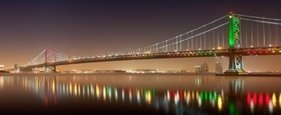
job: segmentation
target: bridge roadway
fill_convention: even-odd
[[[215,49],[213,50],[206,50],[186,51],[165,52],[158,53],[154,53],[136,54],[115,55],[111,55],[100,57],[92,57],[75,59],[71,59],[63,61],[47,63],[44,63],[35,65],[31,65],[19,66],[19,69],[27,69],[43,67],[48,66],[56,67],[57,66],[68,65],[73,64],[92,63],[99,62],[118,61],[133,60],[154,59],[177,58],[181,58],[202,57],[206,57],[225,56],[229,56],[229,49]],[[281,55],[281,47],[261,47],[259,48],[248,48],[234,49],[234,54],[238,54],[243,56],[260,55]]]

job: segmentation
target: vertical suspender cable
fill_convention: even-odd
[[[259,45],[260,38],[259,37],[259,24],[257,22],[257,34],[256,32],[257,36],[257,47],[261,47]]]
[[[214,31],[212,31],[212,35],[213,39],[212,41],[213,45],[212,43],[212,48],[216,47],[215,46],[215,36],[214,38],[215,34],[214,36]]]
[[[248,25],[247,27],[245,22],[245,47],[248,47]]]
[[[279,30],[277,29],[279,29],[277,24],[276,29],[277,27],[276,33],[277,31],[276,40],[276,46],[279,46],[279,39],[278,41],[279,37],[278,39],[279,35],[278,37]]]
[[[182,36],[180,34],[179,38],[180,42],[179,44],[180,46],[179,50],[182,51],[182,43],[181,38]]]
[[[192,36],[191,43],[191,50],[193,50],[193,32],[192,30],[191,35]]]
[[[240,29],[241,27],[240,34],[240,38],[238,42],[239,42],[239,48],[242,48],[243,38],[243,34],[241,30],[243,30],[244,25],[243,27],[242,24],[242,22],[240,22]]]
[[[206,46],[206,33],[204,33],[203,38],[203,40],[204,44],[202,49],[206,50],[207,49]],[[202,30],[205,31],[205,28]]]
[[[263,47],[265,47],[265,30],[264,27],[265,29],[264,25],[265,27],[264,23],[262,23],[262,27],[263,35]]]
[[[272,32],[271,31],[270,25],[267,26],[266,27],[268,27],[268,29],[265,30],[268,30],[268,38],[269,38],[268,44],[270,48],[272,46],[272,41],[271,41],[272,39],[271,39],[272,36],[271,35]],[[269,26],[269,27],[268,26]]]
[[[254,40],[252,39],[254,39],[253,34],[253,23],[251,21],[250,25],[251,23],[251,47],[253,47],[254,43],[253,45]]]
[[[217,47],[220,47],[220,32],[218,31],[217,35],[218,33],[218,40]]]
[[[203,35],[200,35],[199,38],[199,45],[198,49],[201,50],[202,50],[202,46],[203,48],[202,44],[203,45],[202,43]]]
[[[225,36],[224,38],[225,34],[225,30],[223,29],[222,28],[223,33],[222,31],[222,48],[225,48],[224,43],[224,42]]]

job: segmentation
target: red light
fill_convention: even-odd
[[[247,104],[249,104],[250,106],[251,101],[251,97],[250,93],[247,93]]]
[[[265,99],[266,104],[268,105],[270,102],[270,97],[268,93],[267,92]]]
[[[179,97],[182,101],[184,98],[184,91],[179,91]]]
[[[257,94],[255,92],[253,96],[254,105],[258,104],[257,103]]]
[[[176,91],[172,90],[173,91],[169,91],[168,93],[170,97],[170,98],[174,98],[175,94],[176,96]]]
[[[262,106],[263,104],[263,96],[260,92],[259,97],[259,105]]]

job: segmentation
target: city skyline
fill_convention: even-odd
[[[2,32],[1,53],[2,58],[0,64],[11,66],[16,63],[21,65],[29,61],[44,48],[53,48],[72,56],[93,56],[107,54],[113,52],[122,52],[127,51],[158,42],[195,28],[206,22],[221,16],[225,15],[230,11],[247,14],[269,17],[280,18],[280,13],[275,10],[280,9],[277,4],[280,1],[249,1],[245,2],[239,1],[232,3],[218,1],[214,2],[206,1],[200,7],[200,11],[194,13],[189,9],[194,9],[202,2],[190,1],[192,2],[181,1],[177,2],[169,1],[165,1],[161,4],[157,4],[158,2],[154,1],[149,4],[145,1],[130,2],[125,0],[120,2],[112,1],[108,2],[94,1],[74,1],[63,1],[57,2],[53,1],[43,2],[33,1],[16,3],[5,1],[1,4],[3,9],[8,8],[13,10],[5,10],[1,11],[5,18],[1,19],[3,24],[1,28]],[[211,6],[217,7],[213,11],[206,10]],[[189,7],[184,5],[188,3],[192,4]],[[275,60],[280,58],[272,57]],[[271,5],[271,7],[261,7]],[[258,6],[263,8],[258,9]],[[190,14],[185,16],[185,13]]]

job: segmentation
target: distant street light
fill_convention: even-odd
[[[5,66],[4,65],[0,65],[0,68],[4,68]]]

